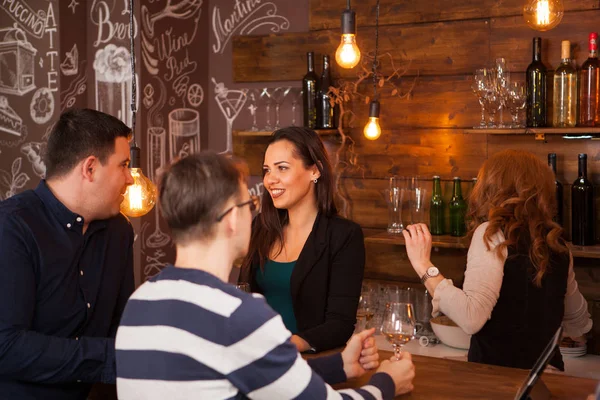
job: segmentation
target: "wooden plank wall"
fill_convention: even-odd
[[[381,124],[384,134],[376,141],[367,141],[361,134],[369,109],[362,100],[349,104],[357,117],[355,126],[345,130],[354,141],[360,168],[342,172],[343,191],[350,199],[350,218],[358,222],[369,233],[379,231],[387,226],[387,210],[381,191],[387,187],[389,175],[418,176],[428,179],[436,173],[445,180],[445,197],[449,196],[450,182],[453,176],[472,179],[488,156],[507,148],[529,149],[545,161],[548,152],[557,152],[559,176],[568,194],[577,174],[577,153],[588,153],[588,170],[595,185],[600,186],[600,141],[567,141],[558,136],[548,138],[546,142],[537,142],[530,136],[501,136],[464,134],[463,129],[478,125],[481,109],[470,87],[474,70],[492,63],[496,57],[505,57],[513,77],[523,80],[525,70],[531,59],[531,43],[534,36],[543,37],[543,59],[547,67],[554,68],[560,63],[560,40],[571,40],[573,57],[579,66],[587,57],[587,37],[589,32],[600,30],[600,0],[565,0],[565,15],[560,25],[549,32],[535,32],[526,26],[521,15],[524,0],[431,0],[426,2],[381,0],[380,29],[380,52],[390,52],[397,64],[409,66],[407,73],[397,84],[406,89],[417,78],[417,83],[410,99],[400,99],[384,93],[381,100]],[[339,18],[345,3],[310,0],[310,32],[236,37],[233,42],[233,75],[236,82],[258,82],[300,80],[305,72],[305,52],[314,50],[316,55],[333,54],[339,43]],[[402,247],[368,244],[367,274],[369,278],[416,282]],[[600,271],[595,260],[577,259],[576,263],[578,279],[595,318],[595,338],[600,335]],[[358,18],[358,42],[363,54],[374,51],[374,0],[352,2]],[[266,138],[234,138],[235,153],[248,159],[252,174],[260,175]],[[464,250],[438,253],[441,263],[447,262],[458,281],[465,257]],[[334,69],[334,78],[354,78],[357,71]],[[329,137],[324,140],[332,153],[339,145],[339,138]],[[566,231],[570,228],[570,201],[565,196]],[[392,66],[384,60],[381,65],[382,74],[389,74]],[[591,351],[600,352],[600,340],[595,340]],[[359,91],[370,94],[370,86],[365,84]],[[600,220],[596,218],[597,232],[600,237]],[[600,195],[596,199],[600,211]]]

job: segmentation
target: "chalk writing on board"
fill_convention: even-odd
[[[261,0],[251,0],[243,2],[236,0],[233,9],[230,15],[223,19],[218,5],[213,7],[212,20],[212,28],[216,42],[212,47],[214,54],[222,54],[233,35],[247,35],[262,27],[269,27],[271,33],[277,33],[283,30],[288,30],[290,26],[289,20],[285,17],[277,14],[277,6],[272,2],[266,2],[261,4]]]
[[[0,9],[3,9],[7,15],[11,17],[20,27],[28,33],[38,38],[42,38],[45,26],[46,12],[42,10],[35,10],[22,0],[4,0],[0,2]]]
[[[93,42],[94,48],[111,42],[115,39],[122,40],[129,39],[130,35],[129,22],[111,21],[111,11],[115,9],[116,5],[114,0],[105,1],[101,0],[93,0],[90,10],[90,18],[93,24],[97,26],[96,38]],[[137,37],[138,27],[137,20],[134,16],[134,38]]]

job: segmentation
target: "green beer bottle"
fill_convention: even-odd
[[[465,215],[467,206],[462,196],[461,185],[461,181],[459,177],[454,177],[453,194],[449,205],[450,227],[450,232],[451,236],[465,236],[466,234]]]
[[[436,235],[444,235],[444,202],[442,197],[440,180],[440,176],[433,176],[433,192],[430,205],[430,228],[431,234]]]

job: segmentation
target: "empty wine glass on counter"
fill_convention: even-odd
[[[384,190],[383,192],[388,208],[388,225],[387,232],[393,234],[398,234],[402,232],[404,228],[402,220],[402,213],[403,207],[407,198],[406,193],[408,192],[405,178],[393,176],[389,178],[389,189]]]
[[[275,124],[274,129],[276,130],[280,128],[280,107],[286,97],[290,91],[292,87],[277,87],[272,91],[271,97],[275,103]]]
[[[265,131],[269,131],[273,130],[271,123],[271,92],[269,92],[270,88],[263,88],[260,95],[260,98],[262,102],[265,106],[265,124],[264,129]]]
[[[303,91],[300,87],[296,89],[295,88],[292,94],[292,107],[291,111],[292,113],[292,117],[291,126],[296,126],[296,118],[297,110],[299,102],[301,102],[303,95]],[[302,111],[300,111],[301,115]]]
[[[511,72],[507,71],[506,60],[505,58],[496,58],[494,70],[495,74],[493,77],[495,82],[494,89],[499,96],[500,97],[501,105],[499,109],[499,120],[498,127],[502,128],[506,127],[503,122],[503,111],[506,107],[505,100],[507,96],[507,91],[510,80],[510,73]]]
[[[399,360],[402,348],[402,346],[414,338],[416,325],[413,305],[411,303],[391,302],[386,305],[384,313],[381,331],[384,336],[393,346],[396,359]]]

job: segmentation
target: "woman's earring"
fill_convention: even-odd
[[[316,177],[314,180],[315,185],[316,183],[317,185],[318,180]]]

